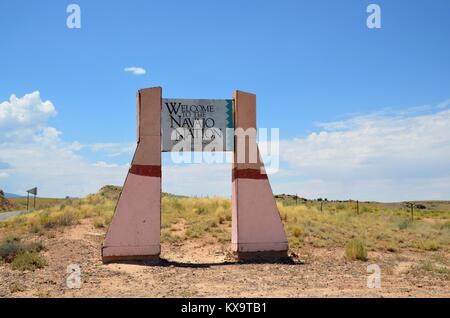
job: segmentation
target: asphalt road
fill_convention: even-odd
[[[26,210],[20,210],[18,211],[13,211],[0,213],[0,222],[3,221],[5,221],[11,218],[24,214],[28,213],[27,212]],[[29,212],[31,212],[30,210]]]

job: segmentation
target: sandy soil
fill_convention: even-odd
[[[48,262],[48,266],[34,272],[24,272],[12,271],[8,265],[0,265],[0,297],[450,297],[450,282],[431,274],[419,275],[411,270],[438,252],[418,252],[408,251],[392,253],[386,252],[371,252],[367,262],[345,260],[343,249],[326,249],[312,248],[295,251],[298,255],[298,260],[292,264],[239,264],[232,260],[227,245],[211,244],[201,239],[191,240],[181,245],[171,244],[163,244],[161,257],[166,260],[158,265],[144,264],[115,264],[103,265],[100,259],[100,249],[104,234],[103,230],[95,229],[89,221],[85,220],[83,224],[53,233],[54,237],[43,236],[41,240],[47,248],[44,254]],[[67,268],[69,264],[77,264],[81,267],[82,284],[80,289],[70,289],[66,286]],[[381,267],[381,289],[371,289],[367,287],[367,265],[375,263]]]

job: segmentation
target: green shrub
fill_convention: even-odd
[[[25,291],[25,286],[21,285],[23,284],[18,283],[14,283],[10,285],[9,289],[11,294],[18,293],[16,292],[21,292]]]
[[[35,222],[30,225],[30,232],[36,234],[41,234],[43,231],[43,226],[39,223]]]
[[[38,223],[46,229],[54,228],[55,224],[54,220],[51,219],[48,211],[41,213],[39,213],[38,218]]]
[[[419,244],[419,248],[428,251],[435,251],[439,250],[440,246],[440,244],[435,240],[424,240],[426,241],[421,241]]]
[[[200,229],[197,227],[191,227],[186,230],[186,236],[189,238],[197,238],[201,237],[204,233],[202,233],[201,229]]]
[[[18,254],[14,259],[11,264],[11,267],[13,270],[24,271],[28,270],[31,271],[45,267],[47,263],[45,259],[42,255],[37,252],[23,252],[25,253]]]
[[[401,230],[403,230],[411,226],[412,225],[412,221],[409,219],[405,220],[403,220],[398,223],[398,228]]]
[[[348,242],[346,246],[345,253],[346,257],[350,260],[359,260],[366,261],[367,259],[367,250],[363,241],[357,239],[353,239]]]
[[[34,242],[26,244],[23,243],[16,239],[5,238],[0,244],[0,258],[5,262],[9,263],[13,262],[18,255],[24,253],[28,252],[37,253],[44,249],[44,246],[39,242]]]
[[[425,261],[425,262],[418,266],[414,266],[411,272],[412,273],[416,275],[420,274],[424,272],[428,275],[432,275],[441,280],[450,281],[450,270],[448,267],[432,263],[430,260]]]
[[[297,238],[301,236],[302,232],[302,230],[298,225],[294,225],[293,227],[292,225],[291,232],[292,230],[292,235]]]
[[[113,212],[111,211],[109,211],[104,213],[104,222],[105,226],[111,225],[110,224],[112,220],[113,214]]]
[[[216,220],[212,219],[211,220],[207,220],[205,224],[206,229],[204,230],[208,231],[212,228],[214,228],[218,226],[218,222]]]
[[[398,250],[398,246],[393,242],[388,242],[384,244],[384,248],[389,252],[397,252]]]
[[[1,243],[5,243],[18,242],[20,241],[20,237],[14,234],[10,234],[6,236],[1,240],[0,244]]]
[[[216,230],[212,232],[212,236],[216,238],[218,242],[225,243],[223,242],[228,242],[231,240],[231,236],[229,232],[225,230],[218,228]]]
[[[56,217],[56,218],[55,222],[57,226],[70,226],[76,224],[77,224],[77,220],[75,214],[71,212],[66,212]]]
[[[229,213],[227,213],[227,212],[223,206],[219,206],[216,210],[216,214],[218,223],[221,224],[225,224],[228,219],[227,217]],[[231,213],[230,216],[231,218]]]
[[[362,208],[360,205],[360,211],[361,213],[365,213],[372,212],[372,209],[366,206],[362,206]]]
[[[196,213],[200,215],[206,214],[207,213],[207,209],[203,207],[198,207],[200,208],[196,208],[194,209],[195,213]]]
[[[224,215],[218,215],[217,217],[219,225],[220,224],[224,224],[226,221],[226,216]]]
[[[12,241],[14,242],[5,242],[0,244],[0,258],[4,261],[8,263],[12,262],[16,256],[17,255],[23,250],[23,247],[21,243],[17,241]]]
[[[96,218],[94,221],[94,227],[97,228],[105,228],[106,226],[104,220],[100,218]]]
[[[163,242],[174,243],[179,243],[184,241],[185,239],[185,237],[181,235],[175,234],[170,233],[170,231],[164,230],[161,233],[161,239]]]
[[[445,230],[450,230],[450,221],[448,221],[444,223],[439,227],[444,230],[447,229]]]

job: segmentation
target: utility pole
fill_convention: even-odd
[[[414,221],[414,207],[416,205],[412,202],[408,202],[407,201],[406,206],[410,208],[411,220],[412,221]]]

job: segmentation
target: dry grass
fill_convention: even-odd
[[[318,247],[345,247],[350,240],[357,238],[363,240],[368,250],[385,250],[393,252],[403,249],[436,250],[440,248],[448,249],[450,245],[450,231],[447,224],[450,212],[418,212],[415,220],[411,221],[407,211],[397,208],[381,208],[376,205],[367,204],[357,213],[354,204],[346,203],[327,204],[327,208],[321,212],[318,203],[285,206],[281,201],[278,205],[282,219],[285,225],[291,247],[301,247],[305,245],[310,245]]]
[[[450,259],[446,255],[442,254],[436,254],[429,259],[425,260],[422,264],[414,266],[409,273],[416,277],[430,276],[441,280],[450,281]]]
[[[0,222],[0,228],[3,232],[16,234],[20,236],[27,232],[40,235],[47,233],[51,229],[62,228],[78,224],[83,219],[92,218],[96,218],[98,224],[102,223],[106,227],[111,220],[114,211],[115,201],[99,194],[96,195],[90,195],[83,199],[69,200],[64,201],[64,203],[43,209],[37,210],[31,213],[14,218],[4,222]]]
[[[230,201],[226,199],[216,197],[212,198],[184,198],[165,196],[162,200],[162,239],[171,242],[179,242],[189,238],[199,238],[207,235],[211,236],[220,242],[231,240],[230,228],[231,226],[231,212]]]
[[[365,259],[368,251],[379,250],[395,252],[405,249],[448,252],[450,245],[450,211],[442,209],[443,205],[439,204],[439,210],[416,211],[413,222],[410,218],[409,212],[398,205],[389,206],[373,203],[360,204],[359,213],[354,202],[326,202],[321,212],[319,201],[302,201],[297,205],[297,201],[280,199],[277,203],[287,234],[291,249],[300,249],[305,246],[322,247],[337,247],[349,249],[349,259]],[[162,214],[161,237],[163,242],[181,243],[188,239],[205,238],[208,244],[231,241],[231,211],[230,200],[218,197],[204,198],[194,198],[174,196],[165,194],[162,199]],[[65,200],[56,205],[0,223],[1,236],[12,234],[20,237],[25,234],[51,236],[54,229],[63,229],[77,224],[83,219],[91,219],[96,228],[108,228],[121,189],[116,187],[106,187],[97,194],[90,195],[85,198]]]
[[[345,249],[345,253],[346,257],[350,260],[359,260],[366,261],[367,259],[367,250],[363,241],[356,239],[351,239],[347,244]]]
[[[32,271],[38,268],[43,268],[46,264],[45,258],[39,253],[45,248],[40,242],[23,243],[19,237],[10,235],[3,238],[0,244],[0,260],[3,262],[10,263],[12,269],[21,271],[30,270]]]
[[[39,196],[36,200],[36,209],[43,209],[51,207],[62,203],[69,200],[57,198],[39,198]],[[27,205],[27,198],[25,197],[23,198],[12,198],[8,199],[8,200],[16,205],[17,206],[13,209],[16,210],[22,210],[26,209]],[[34,202],[32,197],[30,197],[29,202],[29,207],[33,209]]]
[[[11,284],[9,288],[11,294],[12,294],[25,291],[26,289],[26,287],[25,286],[21,284],[16,282],[16,283]]]
[[[45,259],[40,253],[36,252],[25,252],[16,256],[12,262],[11,263],[11,267],[13,270],[24,271],[33,271],[44,267],[48,264],[47,263]]]

